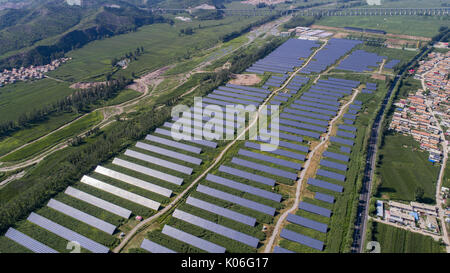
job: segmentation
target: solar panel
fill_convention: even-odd
[[[322,132],[326,132],[327,130],[327,128],[313,125],[308,124],[289,120],[281,118],[279,120],[281,124],[283,124],[299,128],[301,128],[315,131]]]
[[[209,98],[211,98],[220,100],[228,102],[236,103],[246,105],[253,105],[258,106],[259,104],[259,103],[252,101],[240,99],[233,98],[219,95],[217,95],[210,94],[205,97]]]
[[[324,157],[327,157],[343,161],[347,162],[349,161],[349,157],[345,155],[335,153],[327,151],[326,150],[323,154]]]
[[[142,242],[140,247],[152,253],[176,253],[176,252],[170,249],[153,242],[149,240],[144,238],[143,242]]]
[[[349,106],[349,109],[360,110],[361,110],[362,107],[358,105],[353,105],[353,104]]]
[[[317,139],[320,137],[320,134],[318,133],[308,131],[294,128],[286,126],[279,126],[279,130],[280,130],[296,134],[304,136],[306,136]]]
[[[355,110],[349,109],[348,112],[350,114],[356,115],[358,112],[359,111]]]
[[[96,188],[117,196],[135,203],[149,208],[154,210],[158,210],[160,206],[160,203],[154,201],[136,194],[130,192],[95,179],[85,175],[81,180],[82,183],[89,185]]]
[[[204,140],[203,139],[201,140],[189,139],[190,138],[185,139],[183,138],[183,140],[211,148],[216,148],[218,144],[212,141]],[[162,128],[158,128],[155,130],[155,134],[156,133],[170,137],[182,137],[184,136],[181,134],[177,134],[170,132],[172,131],[161,129]],[[189,150],[192,150],[192,148],[189,148]],[[195,153],[200,153],[196,151]],[[159,144],[163,144],[165,143],[161,143]],[[172,145],[167,145],[170,146]],[[176,148],[178,147],[173,147]]]
[[[326,115],[334,116],[337,114],[335,113],[337,112],[328,110],[320,109],[308,106],[293,104],[291,104],[291,108],[292,107],[302,110],[318,113]]]
[[[356,100],[355,101],[354,99],[353,104],[357,105],[361,105],[362,103],[362,101]]]
[[[316,192],[315,195],[315,199],[326,202],[332,204],[333,204],[335,200],[334,196],[329,195],[327,194]]]
[[[267,152],[271,153],[287,157],[299,160],[304,161],[306,157],[302,154],[300,154],[293,152],[280,149],[275,149],[277,150],[269,151]],[[246,142],[245,145],[247,147],[255,149],[261,150],[261,144],[250,142]],[[304,147],[306,146],[302,146],[300,147]],[[301,145],[296,145],[299,146]]]
[[[226,249],[223,247],[210,242],[185,232],[170,226],[166,224],[163,228],[162,233],[175,239],[196,247],[209,253],[225,253]]]
[[[109,177],[137,187],[168,197],[172,196],[172,190],[167,189],[165,188],[151,183],[131,176],[100,166],[96,166],[98,167],[95,169],[95,173],[96,172]]]
[[[13,228],[9,228],[6,233],[5,236],[35,253],[58,253],[57,251],[36,240],[17,230]]]
[[[114,158],[113,162],[112,163],[119,166],[138,172],[146,175],[151,176],[170,183],[177,185],[181,185],[183,182],[183,178],[181,178],[168,174],[159,171],[146,167],[130,162],[118,158]]]
[[[271,93],[271,91],[259,88],[244,86],[232,84],[226,84],[227,87],[231,87],[233,88],[245,90],[252,91],[260,92],[265,93]]]
[[[348,83],[351,84],[355,84],[355,86],[359,85],[360,83],[359,81],[355,81],[346,79],[335,78],[333,77],[329,77],[328,80],[332,80],[338,82]]]
[[[344,125],[339,125],[338,128],[342,130],[345,130],[354,132],[356,131],[356,127],[352,126]]]
[[[303,217],[293,214],[288,214],[287,219],[288,222],[303,226],[320,232],[325,233],[326,233],[328,228],[327,224],[322,223]]]
[[[186,199],[186,203],[197,208],[205,210],[212,213],[217,214],[230,219],[250,226],[254,226],[256,222],[256,219],[228,209],[212,204],[196,198],[189,196],[187,200]]]
[[[197,191],[211,196],[220,199],[233,203],[234,203],[247,208],[273,216],[274,216],[275,212],[275,208],[265,205],[243,198],[218,190],[202,185],[197,185]]]
[[[318,108],[322,109],[326,109],[334,111],[336,111],[340,108],[338,107],[325,104],[319,103],[310,102],[302,100],[296,100],[295,103],[299,105],[304,105]]]
[[[274,253],[296,253],[294,252],[281,247],[277,246],[275,246],[273,252]]]
[[[199,165],[202,163],[202,159],[201,159],[187,155],[170,150],[158,147],[153,145],[147,144],[140,142],[136,142],[136,147],[152,152],[163,155],[169,157],[177,159],[197,165]]]
[[[112,213],[127,219],[131,216],[131,211],[127,209],[121,207],[92,195],[79,190],[75,188],[69,186],[66,190],[65,193],[66,194],[80,200],[95,206]]]
[[[216,133],[205,130],[202,129],[206,127],[206,123],[201,122],[200,124],[200,128],[197,127],[197,124],[193,124],[192,126],[188,126],[190,132],[197,136],[205,137],[209,139],[212,139],[219,140],[223,139],[223,134]],[[240,128],[241,124],[233,123],[235,122],[225,120],[225,121],[221,120],[221,125],[224,124],[234,129],[236,128]],[[162,125],[165,127],[171,128],[176,124],[170,122],[166,122]],[[190,123],[192,121],[184,119],[178,119],[179,122],[186,123],[186,122]],[[179,129],[184,128],[182,124],[179,128]],[[192,139],[191,135],[187,135],[191,138]]]
[[[234,168],[222,165],[219,167],[219,171],[233,175],[249,180],[250,180],[267,185],[272,186],[276,185],[275,184],[275,180],[273,179],[254,174]]]
[[[192,168],[188,167],[175,163],[159,158],[148,155],[131,150],[127,149],[124,154],[131,157],[150,163],[161,166],[165,168],[171,169],[188,175],[191,175],[193,170]]]
[[[340,149],[341,152],[350,153],[351,153],[351,148],[347,147],[343,147],[343,145]]]
[[[320,169],[318,169],[316,174],[322,176],[334,179],[341,181],[345,181],[345,175],[344,175],[337,173]]]
[[[287,102],[288,100],[288,98],[280,96],[274,96],[273,99],[275,100],[284,101],[282,102]]]
[[[257,97],[262,98],[266,98],[267,96],[267,94],[266,93],[262,93],[258,92],[248,91],[232,88],[220,86],[220,87],[217,88],[220,89],[218,90],[229,91],[240,94],[245,94],[245,95]]]
[[[308,93],[312,93],[317,94],[324,95],[328,97],[336,97],[334,98],[338,99],[343,97],[343,94],[338,93],[334,93],[334,92],[321,89],[316,88],[315,89],[313,85],[309,90]]]
[[[152,141],[157,143],[172,147],[190,152],[198,154],[201,152],[201,148],[196,147],[185,144],[178,142],[159,137],[152,135],[147,135],[146,140]]]
[[[352,120],[344,119],[344,123],[346,124],[353,125],[354,123],[354,121]]]
[[[299,205],[299,209],[303,210],[316,214],[327,217],[329,218],[331,215],[331,210],[318,206],[302,201],[301,201]]]
[[[343,188],[342,186],[331,183],[317,179],[309,178],[308,180],[308,184],[322,188],[337,192],[343,192]]]
[[[254,97],[240,94],[229,92],[222,91],[217,90],[212,92],[212,94],[214,94],[239,98],[261,102],[265,100],[262,98]]]
[[[279,141],[278,146],[287,148],[307,153],[309,151],[309,147],[307,146],[295,144],[293,143],[280,140]],[[268,143],[270,141],[264,140],[262,138],[258,138],[258,142],[259,141]],[[280,137],[283,138],[281,133],[280,132]],[[301,137],[300,140],[302,140]],[[298,141],[301,142],[303,141]]]
[[[330,137],[330,141],[333,142],[342,144],[352,146],[354,145],[354,141],[352,140],[345,139],[337,137]]]
[[[301,168],[301,164],[273,157],[261,154],[262,153],[257,153],[242,149],[241,148],[237,154],[268,162],[272,163],[291,168],[298,170],[302,169]]]
[[[288,240],[299,243],[300,244],[308,246],[321,251],[323,250],[323,242],[301,234],[291,231],[287,229],[283,229],[280,234],[281,237]]]
[[[240,232],[229,228],[204,219],[194,215],[178,209],[174,209],[176,210],[172,213],[172,217],[173,217],[197,226],[212,232],[228,238],[242,243],[254,248],[258,247],[259,239]]]
[[[254,169],[263,172],[269,173],[273,175],[279,176],[294,180],[297,178],[297,173],[288,172],[286,171],[280,170],[276,168],[270,167],[266,165],[260,164],[245,160],[234,157],[233,156],[231,163],[241,166]]]
[[[81,247],[90,251],[94,253],[107,253],[110,251],[107,247],[100,244],[86,237],[79,234],[56,223],[48,219],[37,214],[32,212],[27,219],[29,221],[57,235],[69,241],[74,241],[79,243]]]
[[[327,115],[325,115],[317,114],[305,111],[298,110],[287,108],[286,107],[283,111],[283,112],[290,113],[298,115],[310,117],[323,120],[331,120],[331,117]]]
[[[347,166],[344,164],[342,164],[334,162],[327,160],[322,159],[320,162],[320,165],[323,166],[340,170],[345,171],[347,170]]]
[[[331,101],[323,98],[319,98],[309,97],[307,94],[305,97],[305,95],[301,97],[301,100],[306,101],[317,103],[320,103],[333,106],[340,106],[340,103],[336,101]]]
[[[359,83],[353,83],[355,82],[349,83],[351,82],[346,82],[330,80],[322,80],[322,79],[318,81],[318,83],[322,83],[331,85],[335,85],[348,88],[353,88],[357,87]]]
[[[356,134],[355,136],[354,134],[339,130],[338,130],[336,134],[338,136],[350,138],[356,138]]]
[[[241,191],[245,192],[261,197],[272,200],[276,202],[280,202],[282,197],[280,194],[273,193],[268,191],[251,186],[218,176],[210,174],[209,173],[205,179],[208,181],[225,186]]]
[[[47,206],[66,215],[78,220],[86,224],[112,235],[116,228],[116,226],[97,218],[77,209],[58,201],[59,200],[52,199],[48,202]]]

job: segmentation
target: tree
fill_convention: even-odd
[[[415,198],[417,202],[421,202],[423,200],[424,194],[424,189],[420,186],[416,189],[415,194]]]

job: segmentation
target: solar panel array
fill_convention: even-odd
[[[90,251],[94,253],[108,253],[109,251],[108,247],[102,245],[84,236],[77,233],[54,222],[46,218],[35,213],[31,213],[27,219],[29,221],[65,239],[69,241],[74,241],[80,244],[81,247]]]
[[[370,67],[377,67],[379,62],[383,62],[381,61],[387,57],[379,56],[375,53],[371,53],[361,50],[355,50],[345,59],[338,65],[337,69],[350,71],[357,72],[361,72],[370,71]]]
[[[197,185],[197,191],[211,196],[226,201],[237,204],[244,207],[257,211],[267,214],[274,217],[275,212],[275,208],[264,205],[257,202],[253,201],[240,197],[221,191],[202,185]]]
[[[254,248],[258,247],[259,239],[243,233],[221,225],[215,223],[194,215],[178,209],[174,209],[176,210],[172,213],[172,217],[179,219],[186,222],[200,227],[204,229],[221,235],[228,238],[242,243]]]
[[[243,223],[250,226],[254,226],[256,222],[255,218],[244,215],[225,208],[220,207],[216,205],[209,203],[193,197],[189,196],[186,201],[187,202],[185,203],[210,212],[233,220],[239,222]]]
[[[343,191],[343,187],[332,183],[317,179],[309,178],[308,180],[308,184],[322,188],[333,191],[337,192],[341,192]]]
[[[206,178],[206,180],[214,183],[245,192],[258,196],[277,202],[280,202],[282,197],[280,194],[278,194],[258,188],[241,183],[215,175],[209,174],[208,174]]]
[[[323,159],[320,161],[320,165],[323,166],[330,168],[337,169],[342,171],[346,171],[347,169],[347,165],[338,163],[331,161]]]
[[[85,202],[122,217],[128,219],[132,213],[131,210],[126,209],[109,202],[101,199],[92,195],[79,190],[69,186],[66,190],[65,193],[66,194],[73,197]]]
[[[170,249],[153,242],[147,239],[144,239],[140,247],[152,253],[176,253],[176,252]]]
[[[349,157],[345,155],[340,154],[327,151],[326,150],[323,154],[324,157],[326,157],[338,160],[347,162],[349,161]]]
[[[323,170],[324,169],[319,169],[316,174],[322,176],[334,179],[341,181],[345,181],[345,175],[334,172]]]
[[[400,60],[394,59],[390,61],[384,65],[384,68],[391,69],[393,69],[399,62],[400,64]]]
[[[271,186],[275,186],[275,181],[274,179],[254,174],[231,167],[230,167],[222,165],[219,167],[219,171],[240,177],[249,180],[257,182],[263,184]]]
[[[291,223],[303,226],[320,232],[325,233],[326,233],[328,228],[327,224],[322,223],[303,217],[293,214],[288,214],[287,218],[286,220]]]
[[[294,252],[281,247],[277,246],[275,246],[273,252],[274,253],[296,253]]]
[[[291,168],[298,170],[302,169],[301,168],[301,164],[281,159],[274,157],[263,155],[259,153],[248,151],[249,150],[240,149],[238,153],[240,155],[246,156],[252,158],[264,161]]]
[[[13,228],[9,228],[6,233],[5,236],[35,253],[58,253],[57,251],[36,240],[17,230]]]
[[[175,239],[191,245],[207,252],[212,253],[225,253],[226,249],[223,247],[205,240],[183,231],[170,226],[166,224],[163,228],[162,233]]]
[[[302,65],[303,61],[299,59],[308,57],[311,53],[313,47],[317,47],[319,45],[314,41],[303,40],[295,39],[290,39],[284,43],[275,50],[269,54],[264,58],[254,63],[251,67],[246,70],[246,72],[251,72],[261,74],[265,72],[272,72],[276,73],[283,74],[294,71],[294,67],[298,67]]]
[[[113,234],[116,228],[117,227],[107,222],[90,215],[79,210],[54,199],[52,199],[48,202],[47,206],[53,209],[84,223],[85,223],[93,227],[103,231],[109,234]]]
[[[354,47],[363,42],[355,40],[339,39],[333,38],[328,41],[326,46],[314,56],[314,60],[311,61],[306,67],[301,70],[301,73],[307,73],[305,74],[314,73],[319,73],[325,70],[329,66],[336,62],[340,58],[346,54]]]
[[[323,242],[319,240],[311,238],[311,237],[294,232],[285,228],[281,231],[280,236],[283,238],[304,245],[308,246],[321,251],[323,250]]]
[[[334,196],[318,192],[316,192],[315,195],[315,199],[326,202],[332,204],[333,204],[335,200]]]
[[[327,217],[329,218],[331,215],[331,210],[315,205],[302,201],[299,204],[299,209],[316,214]]]
[[[253,161],[244,160],[239,158],[233,157],[231,161],[231,163],[244,167],[250,168],[256,170],[278,176],[283,177],[294,180],[297,178],[297,173],[289,172],[281,170],[276,168],[261,164],[252,162]]]

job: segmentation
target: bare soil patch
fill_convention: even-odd
[[[379,80],[384,80],[382,81],[386,80],[386,76],[381,74],[372,74],[371,78]]]
[[[237,75],[233,75],[233,79],[228,83],[239,85],[253,85],[258,84],[261,80],[261,78],[254,74],[235,74]]]
[[[79,82],[71,85],[70,88],[75,89],[86,89],[97,86],[103,85],[107,82]]]

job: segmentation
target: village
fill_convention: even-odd
[[[409,71],[415,74],[414,78],[422,81],[427,90],[420,89],[413,93],[408,94],[408,97],[400,100],[394,104],[396,107],[389,129],[411,136],[420,143],[420,148],[429,152],[429,161],[436,163],[440,163],[442,159],[442,149],[441,145],[445,145],[441,132],[447,137],[450,135],[450,109],[448,101],[450,94],[450,84],[448,77],[450,66],[450,52],[445,53],[439,53],[433,52],[428,55],[428,59],[420,62],[419,68],[415,71]]]
[[[50,64],[39,66],[34,66],[32,65],[26,68],[22,67],[18,69],[14,68],[11,70],[6,69],[2,72],[0,72],[0,88],[8,84],[12,84],[19,81],[23,81],[36,80],[41,79],[45,77],[45,73],[52,71],[58,68],[62,64],[70,60],[72,58],[59,58],[61,59],[53,60]]]
[[[441,232],[441,225],[444,223],[439,223],[439,208],[436,206],[411,201],[409,204],[402,203],[390,200],[388,201],[377,200],[376,205],[376,215],[379,220],[393,224],[407,227],[414,230],[440,236]],[[446,224],[450,222],[450,209],[444,210],[445,220]],[[443,193],[448,199],[449,191],[447,188]]]

